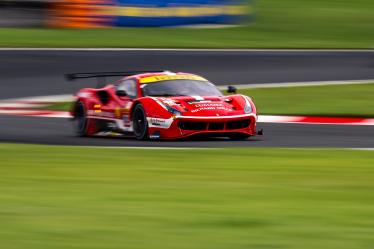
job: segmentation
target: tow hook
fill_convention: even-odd
[[[257,135],[261,135],[260,136],[264,135],[263,129],[261,129],[257,131]]]

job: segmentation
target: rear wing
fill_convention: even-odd
[[[100,72],[80,73],[75,73],[65,74],[65,78],[69,81],[73,81],[78,79],[97,78],[98,80],[98,87],[102,86],[106,84],[106,77],[114,77],[118,76],[125,77],[134,75],[138,74],[149,73],[154,73],[165,72],[165,70],[159,70],[155,71],[136,71],[116,72]],[[99,79],[104,78],[103,82]]]

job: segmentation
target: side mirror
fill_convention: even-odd
[[[116,90],[116,95],[122,97],[128,96],[127,95],[126,91],[122,90]]]
[[[237,88],[233,86],[228,86],[227,89],[227,93],[231,93],[236,94],[237,92]]]

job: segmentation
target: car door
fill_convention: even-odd
[[[125,79],[120,82],[117,86],[116,89],[116,93],[119,99],[120,99],[121,105],[119,108],[115,110],[116,115],[120,117],[123,121],[123,124],[125,128],[131,128],[130,112],[132,105],[134,101],[138,96],[137,86],[137,82],[136,79],[131,78],[129,79]]]

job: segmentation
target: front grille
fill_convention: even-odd
[[[211,131],[224,130],[231,130],[247,128],[250,124],[250,120],[246,120],[242,120],[225,122],[202,122],[184,121],[180,121],[178,124],[179,128],[183,130],[207,130]]]
[[[178,124],[180,128],[180,129],[187,130],[206,130],[207,124],[208,123],[202,122],[195,122],[181,121],[183,122],[179,122]]]
[[[226,127],[226,129],[231,130],[238,129],[242,129],[248,127],[250,123],[250,120],[240,120],[238,121],[233,121],[227,122]]]
[[[211,122],[213,123],[209,123],[208,130],[224,130],[224,127],[225,123],[223,122]]]

